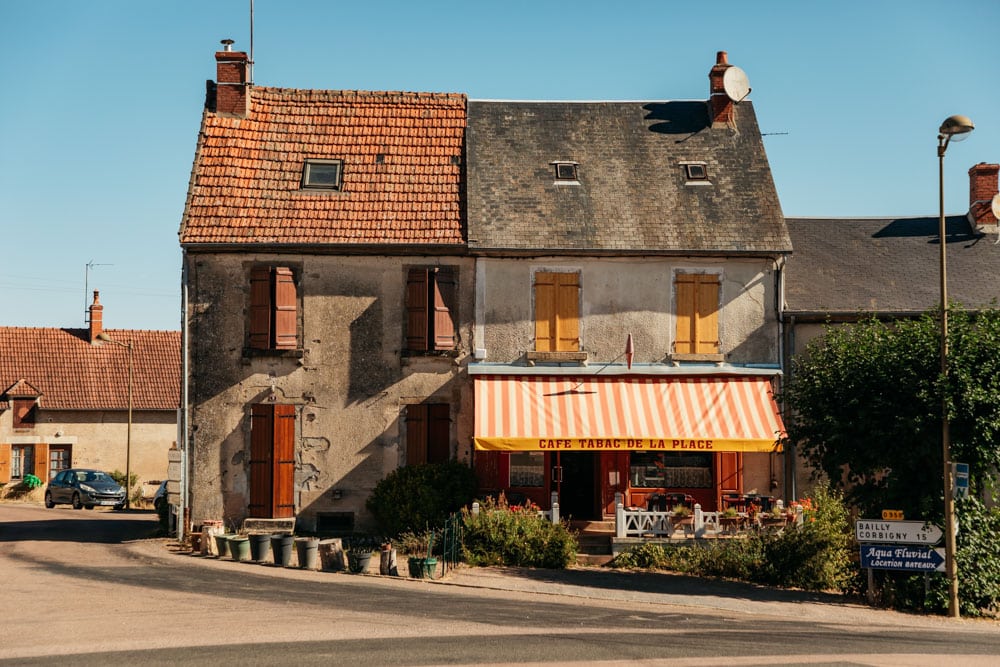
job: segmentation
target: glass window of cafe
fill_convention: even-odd
[[[653,451],[635,451],[630,453],[630,483],[633,488],[712,488],[711,453],[662,452]]]
[[[510,474],[509,483],[511,487],[543,487],[545,482],[544,452],[528,451],[530,452],[511,452],[510,457]]]

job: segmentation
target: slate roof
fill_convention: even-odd
[[[466,97],[460,94],[303,90],[252,86],[248,118],[225,117],[206,110],[202,123],[180,235],[181,245],[212,244],[463,244],[459,194]],[[300,189],[303,165],[305,158],[343,159],[342,189],[338,193]]]
[[[789,218],[787,224],[794,250],[785,267],[785,311],[792,313],[914,313],[938,307],[940,303],[939,217],[918,217],[914,218],[839,219]],[[987,236],[974,232],[964,215],[946,218],[948,299],[973,309],[1000,299],[1000,248],[994,235]]]
[[[0,327],[0,398],[7,400],[7,390],[19,387],[18,394],[28,384],[41,394],[40,402],[43,409],[127,409],[127,349],[112,343],[90,344],[88,329]],[[162,331],[105,329],[105,333],[113,339],[124,342],[133,341],[133,410],[173,410],[178,408],[180,400],[180,331]]]
[[[470,100],[468,106],[467,157],[467,210],[470,250],[540,250],[608,253],[653,252],[703,254],[760,253],[771,254],[791,251],[790,243],[752,105],[747,101],[737,106],[735,128],[711,128],[705,101],[647,102],[531,102]],[[553,161],[577,161],[579,185],[555,185]],[[686,185],[683,161],[705,162],[711,185]]]

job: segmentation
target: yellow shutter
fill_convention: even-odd
[[[576,352],[580,350],[579,329],[579,273],[560,273],[556,275],[556,332],[557,336],[556,345],[556,351]]]
[[[535,300],[535,350],[541,352],[555,351],[556,289],[555,274],[539,272],[535,274],[534,296]]]
[[[717,354],[720,349],[718,337],[718,323],[719,279],[717,275],[701,274],[677,274],[675,281],[676,303],[676,334],[673,352],[680,354]]]
[[[0,484],[4,484],[10,482],[11,467],[11,444],[0,444]]]

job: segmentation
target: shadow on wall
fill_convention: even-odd
[[[693,134],[708,128],[710,124],[707,103],[703,101],[680,101],[678,102],[652,103],[643,106],[648,113],[645,118],[648,121],[653,121],[648,129],[652,132],[664,134]]]

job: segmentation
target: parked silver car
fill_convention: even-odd
[[[68,469],[60,472],[49,482],[45,492],[44,500],[46,508],[51,508],[58,504],[70,504],[76,509],[92,509],[96,506],[112,506],[116,509],[122,509],[125,501],[125,490],[109,475],[103,471],[87,469]]]

